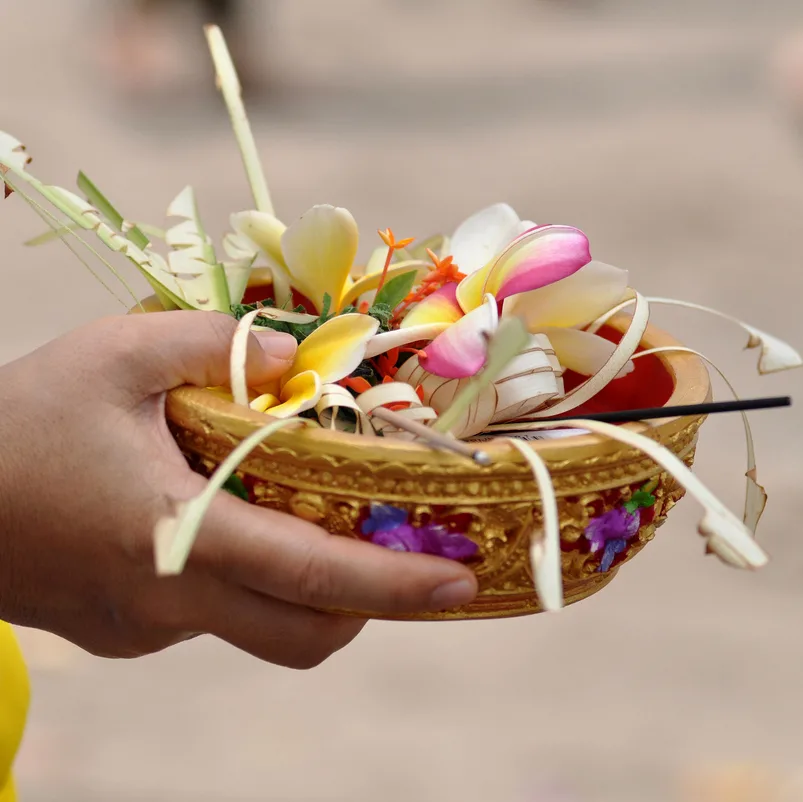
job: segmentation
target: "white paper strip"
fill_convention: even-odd
[[[803,366],[803,359],[799,353],[787,343],[752,326],[734,317],[714,309],[697,304],[668,298],[651,297],[647,299],[650,304],[676,306],[704,312],[724,319],[741,327],[748,335],[747,349],[760,347],[760,355],[758,365],[758,373],[765,374]],[[586,329],[590,332],[595,333],[613,316],[631,305],[634,301],[630,300],[622,303],[607,312]]]
[[[560,538],[560,528],[557,501],[549,470],[540,455],[522,441],[515,439],[506,440],[523,455],[530,467],[539,492],[542,517],[542,528],[531,532],[530,557],[536,592],[545,611],[557,611],[564,606]]]
[[[567,424],[585,428],[599,434],[624,443],[644,453],[673,476],[704,508],[704,515],[698,526],[698,530],[707,540],[708,549],[729,565],[741,568],[758,568],[766,564],[769,558],[756,541],[748,527],[728,510],[725,506],[692,472],[680,459],[666,448],[650,438],[626,428],[607,423],[582,419],[575,419],[558,424],[552,423],[535,424],[547,429]]]
[[[757,481],[757,470],[753,437],[748,417],[746,411],[741,411],[747,451],[747,461],[745,503],[743,521],[754,534],[767,502],[767,495],[765,490]],[[717,372],[729,388],[735,399],[740,400],[734,387],[717,365],[704,355],[692,349],[684,347],[658,347],[635,355],[633,359],[652,354],[672,352],[691,354],[704,360]]]
[[[249,406],[248,389],[246,371],[248,339],[254,319],[260,314],[258,309],[244,315],[239,322],[232,339],[230,355],[230,379],[234,403],[244,406]]]
[[[339,409],[351,409],[356,416],[355,432],[358,434],[373,435],[375,432],[368,417],[359,406],[356,400],[348,390],[336,384],[327,384],[322,387],[321,397],[315,409],[322,426],[334,430],[338,429],[337,420]]]
[[[566,395],[558,402],[530,415],[533,418],[543,418],[564,414],[587,402],[613,381],[627,364],[640,344],[649,321],[649,305],[645,298],[637,293],[635,301],[636,305],[631,323],[608,361],[597,373]]]

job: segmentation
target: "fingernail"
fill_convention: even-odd
[[[449,582],[437,588],[431,595],[430,600],[432,607],[437,610],[447,609],[459,606],[470,602],[475,598],[477,590],[476,583],[468,579],[462,579]]]
[[[289,361],[294,357],[297,349],[297,341],[291,334],[273,331],[265,331],[263,332],[254,332],[255,336],[266,353],[278,359]]]

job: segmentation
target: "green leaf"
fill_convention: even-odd
[[[305,324],[288,324],[288,330],[296,339],[300,343],[319,327],[320,323],[317,321],[316,321]]]
[[[287,322],[258,317],[254,320],[253,325],[271,329],[278,332],[291,334],[290,326]],[[240,320],[247,314],[255,310],[259,306],[256,304],[235,304],[231,306],[231,314],[236,320]],[[265,307],[276,308],[273,299],[267,299],[261,302],[261,306]]]
[[[295,323],[287,321],[272,320],[267,318],[257,317],[254,322],[254,326],[260,326],[280,332],[291,334],[300,343],[331,317],[329,313],[331,306],[331,297],[326,293],[323,298],[322,313],[318,318],[306,323]],[[230,307],[232,315],[238,320],[261,306],[275,308],[275,302],[270,298],[258,304],[235,304]],[[306,315],[306,309],[300,305],[291,311]]]
[[[45,185],[24,169],[27,162],[20,164],[24,160],[19,156],[20,146],[7,155],[2,149],[4,135],[0,131],[0,164],[60,211],[81,229],[91,231],[105,245],[115,253],[121,253],[134,263],[152,287],[166,308],[194,308],[187,301],[178,296],[173,288],[167,286],[154,266],[155,254],[142,250],[129,239],[113,229],[102,217],[92,204],[78,195],[58,186]],[[21,195],[48,223],[52,222],[62,228],[64,224],[36,200],[11,181],[7,173],[3,177],[4,183]],[[137,295],[111,263],[104,259],[82,238],[69,228],[61,239],[69,246],[68,237],[75,237],[80,244],[91,251],[123,285],[136,301]]]
[[[374,302],[374,306],[381,305],[386,305],[393,311],[407,296],[411,291],[417,275],[419,271],[413,270],[387,281],[377,294]]]
[[[270,298],[262,301],[258,304],[233,304],[231,307],[231,313],[238,321],[247,314],[253,311],[259,306],[271,308],[275,308],[275,304],[274,299]],[[254,322],[254,325],[264,325],[268,322],[261,318],[257,318]]]
[[[23,245],[26,247],[37,247],[56,240],[62,239],[72,232],[81,228],[77,224],[70,221],[62,223],[43,233],[24,242]]]
[[[298,340],[298,335],[291,330],[291,324],[281,321],[268,320],[260,318],[254,321],[254,325],[262,326],[282,333],[292,334]]]
[[[81,255],[69,239],[74,238],[76,242],[93,254],[121,284],[131,296],[135,303],[139,304],[138,296],[112,264],[103,258],[88,242],[78,235],[77,230],[84,230],[88,227],[81,216],[81,212],[75,209],[70,201],[70,194],[63,190],[63,198],[58,188],[44,186],[37,180],[24,171],[14,172],[41,196],[50,202],[60,211],[68,216],[75,229],[61,221],[51,212],[9,178],[7,174],[2,177],[5,185],[20,196],[51,229],[58,232],[57,238],[74,254],[97,280],[114,296],[118,297],[114,291]],[[148,277],[148,271],[139,264],[136,266]],[[97,230],[95,232],[104,244],[110,247]],[[125,307],[125,302],[118,298]],[[108,231],[113,231],[107,226]]]
[[[97,187],[83,172],[79,172],[77,182],[78,187],[85,195],[87,199],[112,225],[118,231],[122,232],[125,220],[123,217]],[[149,239],[135,226],[125,233],[126,238],[142,249],[146,248],[149,244]]]
[[[152,239],[158,239],[164,241],[166,238],[166,231],[162,228],[145,223],[141,222],[135,224],[138,229],[148,237]]]
[[[641,490],[634,493],[629,501],[624,504],[626,510],[631,513],[635,512],[638,508],[645,508],[653,506],[656,502],[655,498],[651,493]]]
[[[380,322],[380,331],[388,331],[390,328],[390,322],[393,312],[393,308],[386,304],[382,303],[376,303],[368,310],[368,314]]]
[[[249,502],[249,494],[247,489],[241,478],[235,474],[232,474],[222,486],[222,489],[237,497]]]
[[[322,308],[321,312],[319,316],[319,325],[328,320],[331,315],[330,313],[332,301],[331,297],[328,293],[324,293],[322,301]]]
[[[233,129],[240,151],[249,184],[253,194],[257,210],[273,215],[274,211],[269,190],[257,148],[243,102],[241,85],[231,56],[220,28],[216,25],[207,25],[205,30],[217,77],[217,84],[221,92],[231,120]]]

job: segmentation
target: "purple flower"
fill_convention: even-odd
[[[614,538],[606,542],[604,548],[602,558],[597,572],[607,572],[611,567],[616,556],[627,548],[627,540],[623,538]]]
[[[406,511],[389,505],[377,504],[371,504],[369,517],[362,523],[362,533],[366,535],[370,535],[380,531],[392,530],[406,523],[408,515]]]
[[[393,550],[429,554],[455,560],[463,560],[475,555],[478,550],[477,545],[465,535],[450,531],[446,527],[430,524],[420,527],[414,527],[408,523],[408,515],[406,511],[389,505],[372,504],[370,514],[362,525],[362,533],[370,536],[373,543]]]
[[[421,531],[407,524],[403,524],[393,529],[380,530],[374,533],[371,540],[374,544],[398,551],[419,553],[423,551],[423,545]]]
[[[474,556],[478,550],[477,545],[463,534],[448,531],[445,527],[430,524],[417,530],[422,538],[422,552],[455,560],[462,560]]]
[[[599,572],[605,572],[609,570],[616,556],[627,548],[627,540],[637,534],[640,526],[640,516],[638,512],[631,512],[623,507],[619,507],[605,513],[590,521],[584,533],[590,544],[590,549],[592,553],[603,550]]]

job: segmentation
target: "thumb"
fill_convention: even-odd
[[[142,387],[148,395],[157,394],[185,384],[206,387],[228,385],[230,380],[230,355],[232,341],[238,322],[230,316],[216,312],[186,311],[171,311],[124,317],[126,331],[119,332],[129,343],[129,353],[134,349],[134,361]],[[250,387],[265,384],[281,377],[291,366],[297,347],[296,339],[292,335],[267,330],[249,335],[247,350],[246,373]],[[132,378],[128,364],[128,380]]]

